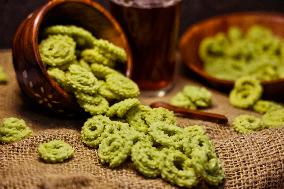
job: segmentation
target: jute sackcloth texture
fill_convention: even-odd
[[[9,76],[9,83],[6,85],[0,85],[0,119],[7,117],[14,116],[25,119],[34,132],[32,136],[22,141],[11,144],[0,145],[0,189],[31,189],[35,188],[44,189],[65,189],[114,188],[147,188],[176,188],[161,179],[146,179],[136,172],[131,162],[127,161],[123,166],[117,169],[111,169],[100,164],[97,155],[97,151],[83,145],[80,139],[80,128],[87,118],[61,118],[48,113],[46,110],[40,108],[22,97],[21,93],[16,81],[12,65],[11,55],[10,51],[0,51],[0,65],[4,67]],[[182,127],[194,124],[200,124],[204,125],[215,146],[218,155],[224,168],[226,177],[224,185],[219,188],[232,189],[243,189],[247,188],[256,189],[284,189],[284,128],[276,129],[268,129],[248,135],[240,135],[235,133],[229,125],[219,125],[212,123],[187,119],[179,117],[178,121]],[[36,149],[40,143],[48,141],[53,139],[62,139],[71,144],[75,149],[75,157],[69,161],[59,164],[46,164],[39,159]],[[211,89],[213,93],[213,107],[207,111],[223,114],[227,116],[231,122],[235,116],[245,113],[258,115],[248,111],[238,110],[229,105],[226,95]],[[166,97],[160,98],[141,98],[142,102],[147,104],[157,100],[167,100],[186,84],[199,84],[189,80],[188,75],[184,74],[178,76],[175,87]]]

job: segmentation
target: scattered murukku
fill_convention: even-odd
[[[146,120],[146,117],[152,109],[148,106],[141,105],[136,107],[135,107],[131,109],[131,110],[127,112],[126,119],[130,126],[140,132],[144,133],[148,133],[149,126]]]
[[[2,125],[0,128],[0,141],[4,143],[12,143],[18,141],[27,137],[31,135],[32,134],[32,130],[28,127],[23,119],[13,118],[15,117],[9,117],[11,118],[7,118],[3,119]]]
[[[82,59],[90,64],[100,64],[109,67],[113,67],[115,66],[115,62],[105,57],[102,53],[101,55],[100,51],[96,48],[92,49],[87,49],[82,51],[81,55]]]
[[[92,147],[97,148],[101,142],[101,141],[106,137],[102,136],[106,129],[106,127],[113,127],[114,124],[113,123],[108,117],[102,115],[98,115],[96,116],[92,116],[94,117],[88,119],[84,124],[81,131],[81,136],[83,143],[90,147]]]
[[[96,77],[91,72],[84,68],[78,65],[74,64],[69,67],[69,72],[66,73],[66,81],[67,83],[73,90],[78,91],[83,93],[92,94],[96,94],[100,86],[100,85]]]
[[[134,98],[129,98],[131,99],[126,99],[117,103],[112,105],[108,110],[106,114],[106,115],[110,117],[114,117],[116,116],[121,118],[125,117],[125,116],[130,109],[139,105],[140,105],[140,101],[138,99]]]
[[[153,123],[160,121],[160,122],[164,122],[169,124],[176,125],[177,121],[173,111],[168,111],[170,110],[160,107],[159,108],[155,108],[151,109],[147,115],[146,114],[145,120],[149,126],[150,125]]]
[[[93,73],[97,78],[105,80],[107,75],[114,73],[120,74],[119,73],[119,72],[108,67],[100,64],[93,63],[92,65],[91,63],[91,69]]]
[[[98,92],[101,96],[105,97],[106,99],[110,101],[115,100],[123,99],[122,97],[116,94],[108,88],[108,87],[105,82],[100,80],[101,84],[101,85]]]
[[[79,60],[77,64],[82,67],[86,69],[87,70],[92,72],[92,70],[90,66],[87,62],[82,59],[80,60]]]
[[[277,110],[284,108],[283,106],[279,104],[272,101],[260,100],[259,101],[258,100],[254,106],[253,105],[253,110],[259,113],[264,114],[268,112],[274,111]]]
[[[108,57],[112,57],[112,59],[117,60],[121,62],[125,62],[127,59],[127,55],[124,49],[115,45],[111,43],[106,40],[100,39],[94,41],[94,46],[101,50],[103,54],[108,54]]]
[[[192,86],[188,85],[189,86],[185,86],[183,90],[183,94],[189,98],[196,106],[201,107],[209,107],[211,104],[212,95],[210,91],[203,87]]]
[[[56,35],[60,34],[62,35],[66,35],[73,38],[77,45],[82,48],[83,47],[87,48],[90,47],[92,48],[94,46],[93,42],[95,39],[95,38],[92,34],[92,33],[80,27],[72,25],[55,25],[44,29],[43,34],[45,36],[52,35]]]
[[[109,108],[109,102],[103,97],[99,95],[89,96],[91,95],[86,94],[85,95],[84,99],[77,99],[78,104],[87,112],[88,112],[92,115],[96,115],[103,114],[107,112]],[[89,100],[86,99],[90,98],[89,99]],[[84,101],[85,100],[87,101]]]
[[[151,124],[149,130],[149,134],[153,137],[154,141],[164,146],[178,148],[182,145],[183,132],[182,128],[179,127],[175,125],[170,124],[166,122],[159,121]]]
[[[128,78],[120,74],[113,74],[113,73],[106,76],[106,84],[108,88],[116,94],[125,98],[133,98],[137,97],[140,93],[139,89],[136,83]]]
[[[4,84],[8,82],[8,78],[5,72],[4,73],[4,69],[0,66],[0,84]]]
[[[117,167],[123,163],[127,158],[130,154],[133,143],[130,139],[130,138],[124,136],[119,133],[115,133],[117,134],[110,134],[107,138],[103,139],[100,145],[99,144],[98,155],[101,163],[104,164],[108,164],[110,168],[114,168]]]
[[[71,158],[74,156],[74,150],[71,145],[61,140],[52,140],[52,141],[45,143],[40,144],[37,150],[38,150],[38,153],[41,159],[48,163],[59,163]]]
[[[264,128],[265,127],[261,119],[251,115],[241,115],[237,117],[236,117],[233,122],[232,125],[235,131],[236,131],[243,134],[251,133],[251,132],[260,130]]]
[[[263,115],[262,120],[263,124],[268,127],[271,128],[277,128],[283,126],[284,126],[284,109],[278,109],[280,110],[270,111],[272,112],[267,112],[267,113]]]
[[[166,149],[162,151],[162,158],[160,162],[160,166],[161,174],[162,178],[173,184],[177,185],[181,187],[185,187],[190,188],[196,186],[198,183],[198,176],[195,171],[192,160],[187,157],[181,152],[177,150],[171,149]]]
[[[262,94],[262,87],[259,81],[251,77],[242,77],[236,81],[234,88],[231,92],[229,98],[230,103],[234,106],[240,108],[248,108],[252,106],[258,101]]]
[[[132,147],[131,152],[131,159],[135,167],[140,173],[149,178],[155,178],[159,176],[160,174],[159,163],[160,165],[160,152],[148,142],[143,142],[139,141]]]
[[[75,52],[76,44],[73,39],[67,36],[59,35],[54,35],[50,36],[46,39],[42,40],[39,46],[39,50],[42,62],[47,65],[52,66],[60,66],[64,65],[69,64],[76,59]]]
[[[173,105],[180,107],[191,109],[195,109],[197,108],[195,104],[186,96],[181,92],[177,93],[172,99],[171,97],[170,103]]]

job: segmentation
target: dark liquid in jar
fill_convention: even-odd
[[[110,3],[111,12],[121,25],[127,36],[132,52],[134,61],[133,70],[133,78],[142,90],[158,90],[166,88],[171,84],[174,78],[176,57],[175,58],[175,53],[179,27],[180,9],[180,0],[122,0],[111,0]]]

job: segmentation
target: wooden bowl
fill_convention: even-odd
[[[12,50],[14,67],[19,85],[24,94],[40,104],[58,113],[69,115],[76,113],[81,110],[73,96],[64,91],[54,80],[49,77],[41,60],[38,47],[39,43],[39,35],[44,28],[51,25],[62,24],[71,24],[83,27],[93,33],[95,37],[106,39],[115,44],[122,47],[126,50],[128,57],[127,63],[123,71],[130,78],[132,70],[132,55],[125,35],[116,20],[112,17],[108,11],[98,4],[94,2],[86,0],[52,0],[43,6],[29,15],[21,24],[18,28],[14,37]]]
[[[234,85],[234,81],[219,79],[209,75],[203,68],[203,63],[200,58],[198,52],[199,46],[202,39],[206,37],[213,36],[220,32],[227,32],[228,28],[232,26],[236,26],[240,28],[245,31],[251,27],[251,26],[256,24],[264,26],[270,29],[276,36],[284,37],[284,15],[275,13],[251,12],[249,13],[235,13],[227,15],[214,17],[204,21],[196,24],[189,28],[181,38],[179,45],[180,50],[182,59],[189,69],[191,70],[203,79],[209,84],[214,87],[220,90],[227,91],[231,90]],[[283,100],[284,90],[284,79],[277,79],[279,80],[267,81],[263,81],[262,83],[264,90],[264,97],[267,98],[279,100]]]

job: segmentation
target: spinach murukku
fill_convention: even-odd
[[[211,92],[206,89],[207,88],[195,86],[191,86],[187,85],[189,86],[185,86],[183,90],[183,94],[187,97],[198,107],[209,107],[211,104],[212,96]]]
[[[140,173],[149,178],[155,178],[159,176],[160,174],[159,163],[160,165],[160,152],[148,142],[145,142],[139,141],[132,147],[131,152],[131,159],[135,167]]]
[[[261,85],[259,81],[251,77],[242,77],[236,81],[234,88],[231,92],[229,98],[230,103],[234,106],[240,108],[248,108],[254,105],[260,98],[263,90]]]
[[[182,107],[182,108],[195,109],[197,108],[195,104],[186,96],[181,92],[177,93],[172,99],[171,97],[170,103],[175,106]]]
[[[146,117],[152,109],[148,106],[141,105],[136,107],[135,107],[131,109],[131,110],[127,112],[126,119],[130,126],[140,132],[144,133],[148,133],[149,126],[146,120]]]
[[[161,122],[154,122],[154,123],[150,125],[149,132],[149,134],[153,137],[154,141],[164,146],[168,147],[172,147],[177,148],[181,147],[182,143],[183,133],[183,129],[175,125],[170,124],[165,122],[159,121]]]
[[[53,66],[60,66],[64,65],[69,64],[75,60],[76,59],[75,52],[76,44],[73,39],[67,36],[59,35],[53,35],[51,36],[50,36],[46,39],[42,40],[39,46],[39,50],[42,62],[46,65]]]
[[[130,138],[126,137],[119,133],[115,133],[117,134],[110,134],[107,138],[103,139],[100,145],[99,144],[98,155],[101,163],[104,164],[108,164],[110,168],[114,168],[117,167],[123,163],[127,158],[130,154],[133,143],[133,142]]]
[[[237,117],[236,117],[233,122],[232,125],[235,131],[240,132],[238,133],[246,134],[251,132],[260,130],[264,128],[264,124],[263,124],[261,119],[251,115],[241,115]]]
[[[81,138],[84,144],[88,145],[86,146],[97,148],[101,142],[104,138],[104,136],[102,136],[106,129],[106,127],[113,127],[114,125],[112,121],[107,117],[102,115],[98,115],[96,116],[92,116],[94,117],[88,119],[84,124],[81,131]]]
[[[18,141],[27,137],[31,135],[32,134],[32,130],[28,127],[23,119],[13,118],[15,117],[9,117],[11,118],[7,118],[3,119],[3,122],[1,127],[0,128],[0,141],[4,143],[12,143]]]
[[[62,140],[52,140],[52,141],[45,143],[40,144],[37,150],[40,157],[42,159],[46,162],[49,163],[60,163],[64,161],[65,160],[72,158],[74,155],[74,150],[71,145],[70,145]]]
[[[69,72],[66,73],[66,79],[67,83],[74,91],[78,91],[83,93],[92,94],[96,94],[100,86],[100,84],[97,79],[93,74],[93,73],[82,67],[78,65],[74,64],[69,67]]]
[[[268,112],[267,113],[263,115],[262,120],[264,125],[270,128],[277,128],[283,126],[284,126],[284,109],[279,109],[279,110]]]
[[[107,58],[102,54],[101,55],[100,51],[96,48],[92,49],[87,49],[82,51],[81,55],[82,59],[90,64],[100,64],[109,67],[113,67],[115,66],[115,62]]]
[[[164,108],[160,107],[159,108],[155,108],[151,109],[151,111],[146,115],[145,120],[149,126],[150,125],[153,123],[158,122],[158,121],[163,122],[174,125],[177,123],[176,118],[174,112]]]
[[[91,95],[81,93],[81,96],[85,95],[83,96],[85,97],[81,99],[77,99],[77,101],[81,108],[82,108],[87,112],[88,112],[92,115],[96,115],[103,114],[107,112],[109,108],[109,103],[105,98],[100,95],[96,95],[90,96]],[[78,95],[77,96],[78,98]]]
[[[124,98],[124,99],[129,98],[133,98],[137,97],[140,93],[139,89],[136,83],[128,78],[120,74],[110,74],[106,76],[106,83],[108,88],[116,94]]]
[[[119,74],[120,73],[115,70],[103,65],[95,63],[94,63],[92,64],[91,65],[91,69],[93,73],[97,78],[105,80],[107,75],[114,73],[115,73]]]
[[[192,160],[187,157],[181,152],[177,150],[169,149],[165,149],[160,153],[163,153],[161,163],[160,161],[160,166],[161,174],[162,178],[173,184],[177,185],[181,187],[185,187],[190,188],[197,185],[198,183],[198,176],[195,171]]]
[[[66,35],[72,38],[80,48],[85,47],[83,48],[90,47],[92,48],[94,46],[93,42],[95,39],[91,32],[88,31],[83,28],[77,26],[71,25],[55,25],[44,29],[43,34],[43,36],[54,35],[58,35],[58,34],[62,35]]]
[[[259,113],[264,114],[268,112],[269,112],[277,110],[284,108],[283,106],[272,101],[260,100],[259,101],[258,100],[254,106],[253,105],[253,110]]]
[[[110,117],[114,117],[116,116],[121,118],[125,117],[125,116],[130,109],[132,108],[140,105],[140,101],[139,100],[135,98],[130,98],[132,99],[126,99],[117,103],[112,105],[108,110],[106,114],[106,115]]]

